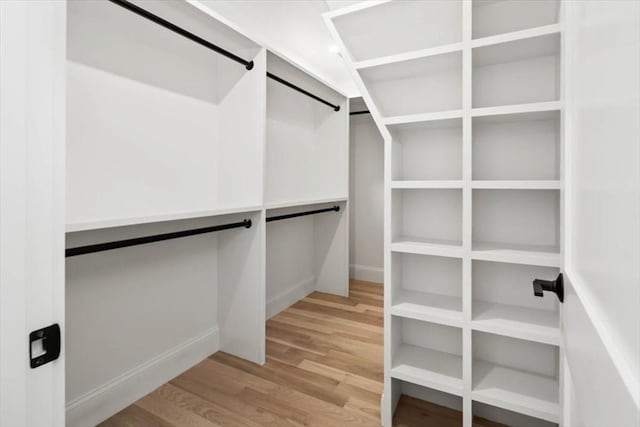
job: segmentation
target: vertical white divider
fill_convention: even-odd
[[[471,116],[472,100],[472,51],[471,47],[472,29],[472,0],[464,0],[462,7],[462,42],[463,46],[462,77],[462,94],[463,126],[462,167],[463,189],[463,225],[463,276],[462,291],[463,309],[463,427],[471,427],[473,418],[471,394],[473,381],[472,372],[472,332],[471,328],[472,308],[472,263],[471,259],[472,241],[472,190],[471,186],[472,176],[472,120]]]

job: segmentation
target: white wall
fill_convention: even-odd
[[[614,2],[584,1],[568,3],[567,35],[570,51],[568,72],[566,78],[570,88],[567,98],[567,113],[566,227],[566,258],[567,294],[564,306],[564,331],[567,360],[573,383],[573,406],[576,411],[569,425],[584,426],[637,426],[640,418],[640,316],[638,310],[640,296],[640,167],[640,2]]]
[[[370,114],[351,116],[350,125],[350,277],[356,279],[383,283],[383,211],[384,199],[383,195],[384,151],[383,141]],[[360,111],[368,109],[360,100],[353,100],[351,104],[351,111]]]

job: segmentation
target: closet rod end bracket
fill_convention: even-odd
[[[246,70],[252,70],[254,67],[254,61],[252,60],[253,61],[249,61],[245,66]]]

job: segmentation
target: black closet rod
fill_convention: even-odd
[[[139,245],[180,238],[196,235],[243,227],[246,228],[251,228],[252,222],[249,218],[239,222],[180,231],[154,235],[109,242],[71,248],[66,249],[65,253],[65,257],[69,257],[111,250],[121,248]]]
[[[320,102],[324,104],[333,108],[337,113],[340,109],[340,105],[335,105],[293,84],[267,71],[267,77],[268,77],[282,84],[299,92]]]
[[[350,112],[349,114],[351,115],[355,115],[370,114],[370,111],[368,110],[364,110],[362,111],[358,111]]]
[[[340,208],[338,205],[332,206],[334,207],[309,211],[294,213],[282,215],[271,217],[266,218],[266,222],[278,221],[281,220],[310,215],[333,211],[339,212]]]
[[[220,54],[245,66],[246,70],[251,70],[254,66],[254,62],[246,60],[184,29],[126,0],[109,0],[109,1],[170,30],[188,39]]]

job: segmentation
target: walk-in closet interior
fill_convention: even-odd
[[[640,1],[627,0],[0,0],[0,427],[258,427],[262,426],[357,427],[640,427]]]

